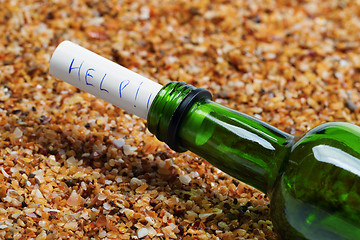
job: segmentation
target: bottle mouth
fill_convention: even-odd
[[[187,150],[181,146],[181,143],[178,137],[178,133],[183,119],[195,102],[203,98],[212,99],[212,95],[207,89],[197,88],[184,82],[170,82],[163,87],[154,99],[148,114],[148,129],[161,141],[167,143],[170,148],[178,152],[183,152]]]

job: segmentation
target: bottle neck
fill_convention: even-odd
[[[213,102],[207,98],[200,98],[193,104],[183,116],[178,131],[177,136],[178,150],[187,149],[202,157],[216,167],[238,179],[250,185],[267,194],[271,193],[272,188],[286,161],[293,141],[293,136],[279,130],[259,120],[228,108]],[[149,130],[155,134],[159,140],[166,142],[168,131],[173,131],[168,127],[173,114],[179,105],[194,88],[177,82],[172,82],[164,87],[155,99],[153,104],[150,109],[148,117],[148,124]]]

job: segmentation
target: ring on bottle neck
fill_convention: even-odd
[[[179,145],[178,133],[183,119],[194,103],[201,99],[212,99],[212,95],[207,89],[197,88],[184,82],[171,82],[162,88],[154,100],[148,115],[148,127],[151,132],[155,134],[158,139],[167,143],[170,148],[178,152],[187,151]]]

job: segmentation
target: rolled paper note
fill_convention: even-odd
[[[56,48],[51,58],[50,63],[49,72],[54,76],[64,81],[96,96],[123,109],[144,119],[147,119],[147,115],[151,105],[155,97],[163,86],[146,78],[109,60],[90,51],[76,44],[69,41],[64,41]]]

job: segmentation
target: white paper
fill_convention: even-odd
[[[69,41],[63,41],[55,50],[50,61],[50,65],[49,70],[52,75],[64,81],[96,96],[142,118],[147,119],[148,111],[155,97],[163,86],[127,69],[76,44]]]

